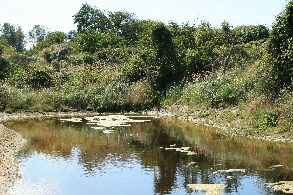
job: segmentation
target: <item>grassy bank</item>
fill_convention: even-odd
[[[282,141],[292,139],[293,134],[292,129],[293,119],[292,115],[293,111],[292,103],[293,99],[292,89],[288,88],[283,88],[277,95],[265,87],[267,82],[269,82],[269,73],[263,71],[264,63],[259,61],[248,65],[244,68],[238,67],[229,71],[224,75],[220,73],[213,73],[206,77],[198,79],[196,82],[188,82],[181,85],[174,86],[168,90],[166,98],[162,102],[162,108],[163,112],[168,112],[178,117],[207,125],[217,127],[223,129],[225,133],[234,136],[255,137],[259,139],[264,139]]]
[[[225,21],[217,28],[204,21],[197,25],[187,23],[179,25],[173,22],[166,24],[158,21],[138,20],[135,15],[125,11],[115,12],[106,12],[85,3],[73,17],[74,22],[78,26],[77,30],[66,33],[62,32],[48,32],[44,26],[37,25],[28,33],[33,44],[31,49],[24,49],[24,34],[19,27],[6,23],[1,27],[0,41],[0,112],[10,113],[21,112],[116,112],[144,112],[148,110],[160,110],[180,116],[189,117],[198,122],[219,127],[233,135],[265,137],[276,135],[289,139],[293,134],[292,130],[293,118],[292,92],[293,68],[291,59],[293,59],[292,44],[293,31],[291,29],[293,23],[289,13],[293,11],[293,1],[288,1],[288,4],[276,19],[271,30],[264,25],[234,26]],[[96,21],[100,17],[105,19],[101,21]]]

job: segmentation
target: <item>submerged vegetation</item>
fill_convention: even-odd
[[[292,77],[293,1],[288,1],[287,7],[277,16],[271,30],[263,25],[240,26],[234,27],[229,23],[224,21],[219,28],[212,27],[209,23],[204,21],[197,25],[186,23],[180,25],[174,22],[166,24],[156,21],[137,19],[135,15],[126,11],[108,12],[104,11],[85,3],[73,17],[73,21],[78,28],[67,33],[61,32],[51,32],[46,28],[38,24],[26,35],[19,26],[7,23],[1,25],[0,44],[0,110],[5,112],[28,111],[46,112],[51,111],[84,111],[107,112],[141,111],[156,108],[175,106],[187,107],[186,114],[211,120],[216,123],[229,124],[229,129],[243,129],[243,135],[259,135],[284,134],[290,138],[292,134],[293,116]],[[24,48],[26,39],[30,41],[33,46],[28,49]]]

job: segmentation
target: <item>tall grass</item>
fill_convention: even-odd
[[[172,87],[167,92],[164,101],[165,105],[179,104],[188,105],[189,114],[193,112],[201,111],[205,110],[209,114],[205,115],[198,114],[201,117],[209,117],[208,120],[214,120],[217,122],[229,124],[229,128],[237,129],[242,128],[245,134],[262,135],[267,135],[279,133],[285,134],[290,137],[293,136],[293,96],[292,89],[285,88],[279,92],[274,91],[274,77],[270,70],[270,64],[265,57],[261,58],[260,52],[262,55],[264,45],[258,44],[250,48],[246,48],[247,60],[232,64],[228,70],[224,73],[219,70],[204,77],[196,78],[191,81],[182,83]]]
[[[121,72],[118,66],[111,67],[83,66],[76,67],[67,67],[66,77],[62,76],[61,80],[56,78],[58,84],[56,86],[48,88],[34,88],[29,85],[23,84],[21,86],[10,83],[1,85],[0,90],[0,110],[2,111],[11,112],[19,110],[26,110],[47,112],[48,111],[78,111],[82,110],[87,111],[96,111],[100,112],[111,111],[123,111],[138,110],[150,108],[153,103],[154,93],[150,86],[147,82],[141,81],[134,83],[130,83],[124,80]]]

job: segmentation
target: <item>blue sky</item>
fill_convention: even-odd
[[[146,0],[142,1],[136,0],[53,0],[1,0],[0,13],[0,25],[6,22],[23,27],[24,32],[28,32],[35,24],[40,24],[48,28],[52,31],[56,30],[66,32],[70,30],[76,30],[72,16],[79,11],[81,5],[85,2],[102,10],[111,11],[119,11],[123,10],[136,14],[138,19],[148,19],[160,21],[167,23],[173,21],[179,24],[188,22],[198,24],[204,20],[210,22],[212,26],[217,27],[225,20],[229,22],[232,26],[265,24],[268,28],[275,20],[275,16],[281,12],[286,4],[286,0]]]

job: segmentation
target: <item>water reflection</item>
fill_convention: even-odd
[[[23,166],[20,170],[20,179],[16,184],[12,192],[20,194],[21,189],[36,183],[45,186],[51,186],[51,194],[194,194],[201,194],[202,192],[188,188],[186,184],[226,184],[223,194],[279,194],[266,187],[264,183],[286,180],[293,180],[292,146],[288,144],[260,142],[245,140],[231,140],[221,137],[217,131],[174,119],[164,118],[166,119],[152,119],[151,122],[135,123],[128,127],[115,127],[113,133],[106,134],[99,130],[93,129],[83,119],[82,123],[65,122],[57,119],[30,120],[6,123],[6,126],[19,132],[30,142],[19,154]],[[188,155],[184,152],[179,152],[173,149],[165,150],[171,147],[190,147],[189,151],[192,151],[194,155]],[[245,172],[221,172],[217,170],[245,169]],[[36,194],[42,194],[39,190]],[[273,165],[283,165],[273,167]]]

